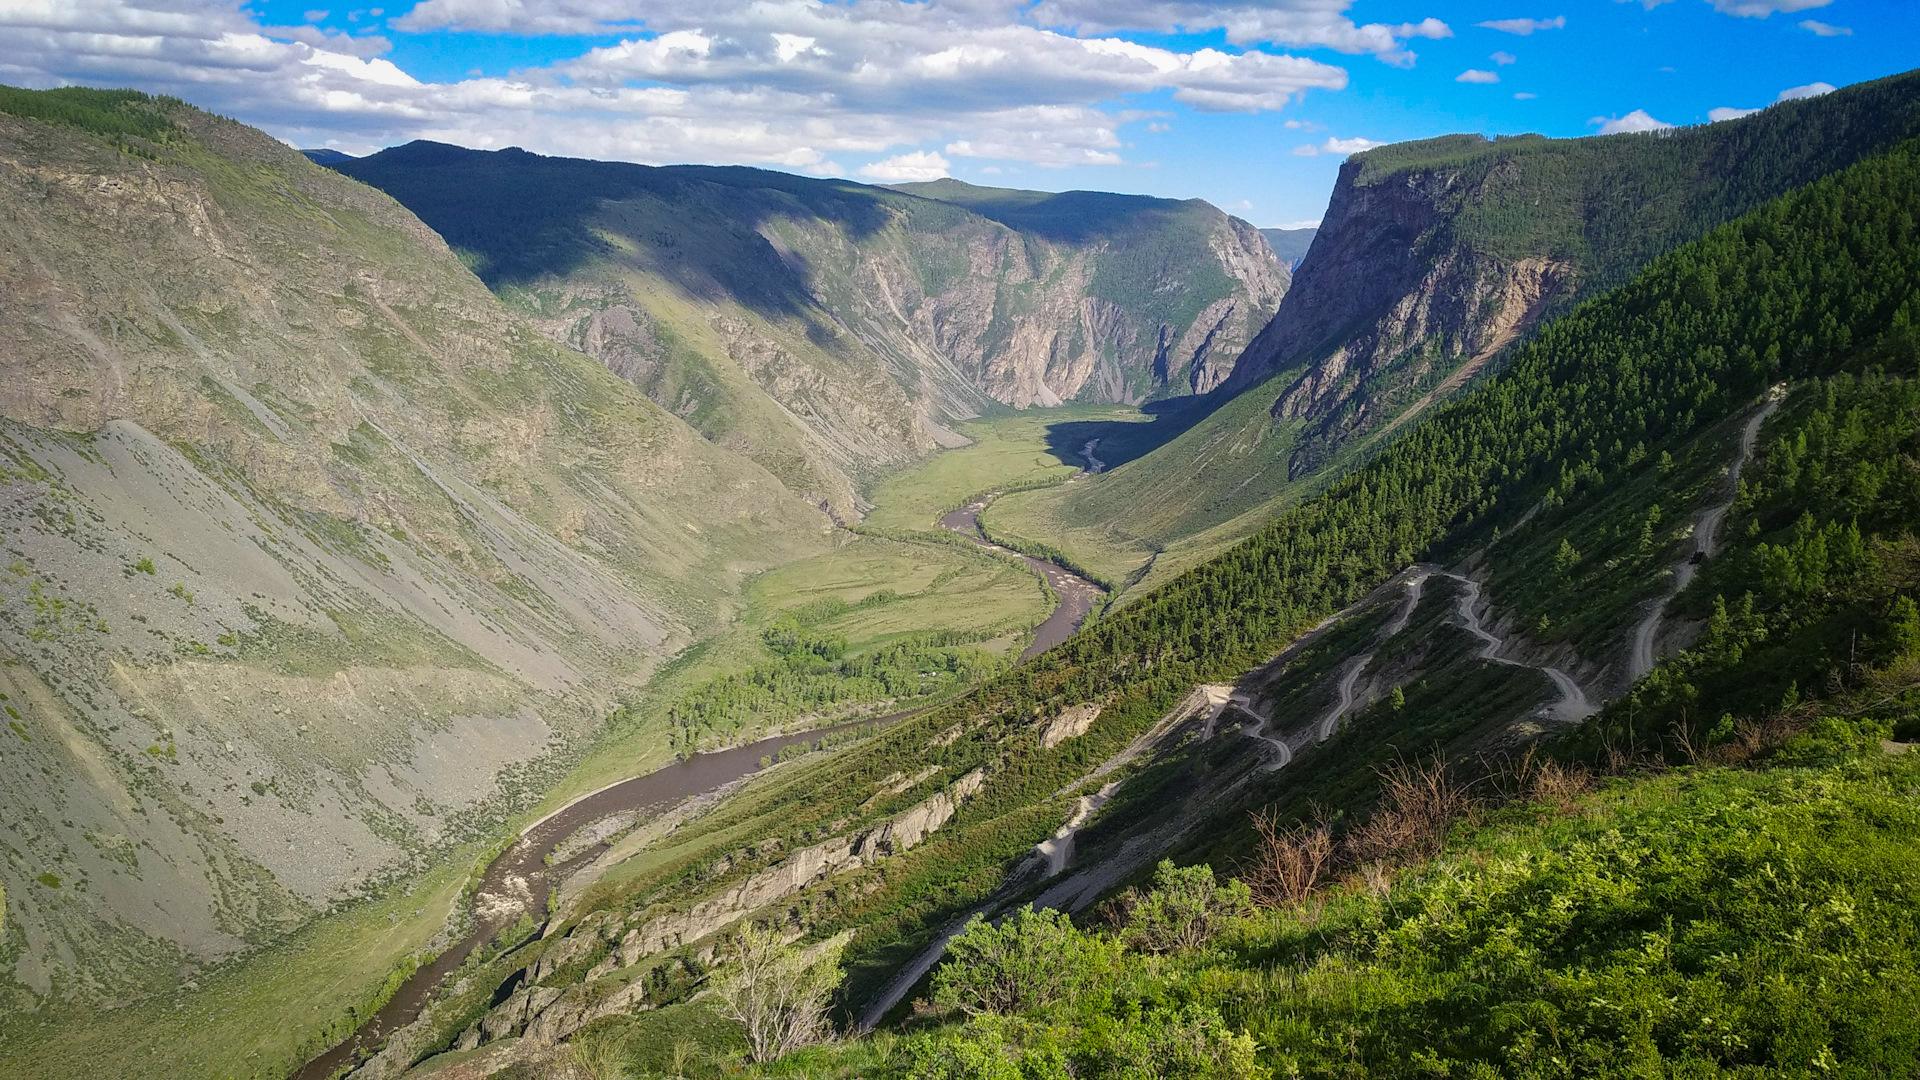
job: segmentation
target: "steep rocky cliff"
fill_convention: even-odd
[[[860,481],[953,440],[946,425],[996,403],[1022,408],[1076,400],[1125,401],[1210,390],[1278,304],[1289,277],[1256,230],[1206,204],[1084,192],[1054,194],[982,188],[950,181],[888,189],[739,168],[649,167],[414,143],[332,166],[390,192],[463,251],[492,287],[555,339],[593,354],[714,440],[753,457],[798,491],[844,517],[857,516]]]
[[[1653,259],[1763,202],[1920,134],[1920,75],[1910,73],[1772,107],[1742,119],[1657,134],[1560,139],[1458,135],[1385,147],[1357,155],[1343,166],[1323,223],[1275,316],[1248,346],[1214,396],[1164,424],[1178,433],[1085,484],[1020,496],[1029,505],[1014,532],[1065,547],[1072,531],[1099,532],[1136,559],[1154,559],[1142,583],[1151,587],[1255,532],[1275,511],[1374,450],[1420,414],[1499,364],[1501,351],[1546,318],[1622,281]],[[1111,443],[1139,437],[1113,431]]]
[[[317,166],[262,133],[181,105],[134,95],[63,91],[71,123],[0,113],[0,513],[8,547],[0,573],[0,693],[12,725],[0,734],[0,875],[6,894],[5,971],[32,995],[92,999],[129,995],[299,922],[518,804],[571,743],[594,731],[622,689],[727,613],[743,573],[819,547],[829,524],[762,467],[706,439],[588,357],[557,346],[502,306],[431,230],[387,196]]]
[[[1242,354],[1223,388],[1236,394],[1284,372],[1272,405],[1276,420],[1308,420],[1311,436],[1298,454],[1295,475],[1317,466],[1357,432],[1397,423],[1456,389],[1542,316],[1619,282],[1653,258],[1776,196],[1920,133],[1920,77],[1908,73],[1812,99],[1782,103],[1747,118],[1667,132],[1574,139],[1458,135],[1391,146],[1354,156],[1343,167],[1320,232],[1276,316]]]

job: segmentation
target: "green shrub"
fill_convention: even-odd
[[[1151,891],[1132,904],[1123,938],[1128,945],[1148,953],[1163,953],[1178,950],[1191,951],[1204,947],[1227,922],[1251,908],[1251,894],[1247,885],[1238,880],[1218,883],[1210,866],[1204,864],[1182,868],[1163,860],[1156,869]]]
[[[1062,911],[1022,908],[996,926],[975,915],[948,946],[946,963],[934,974],[933,987],[936,1006],[973,1015],[1018,1013],[1077,998],[1089,990],[1097,978],[1111,967],[1112,949],[1107,943],[1078,931]]]

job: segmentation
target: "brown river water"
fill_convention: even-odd
[[[468,934],[410,977],[387,1003],[347,1039],[307,1063],[293,1075],[293,1080],[325,1080],[366,1053],[376,1051],[394,1032],[416,1019],[449,975],[477,949],[519,919],[526,907],[512,907],[489,919],[479,913],[488,897],[525,898],[542,907],[551,887],[607,849],[607,843],[593,845],[564,863],[548,866],[545,858],[562,842],[584,826],[615,813],[667,809],[688,798],[711,791],[758,771],[763,757],[853,726],[890,722],[913,714],[907,711],[879,719],[774,737],[726,750],[698,754],[648,774],[623,781],[586,795],[526,829],[518,841],[486,867],[478,892],[474,925]]]
[[[578,799],[526,829],[520,838],[486,868],[476,896],[474,925],[465,936],[407,979],[391,999],[345,1040],[311,1060],[294,1074],[291,1080],[325,1080],[379,1048],[396,1031],[417,1019],[445,981],[474,951],[519,920],[525,910],[543,905],[551,887],[607,850],[608,843],[595,844],[563,863],[547,866],[547,856],[581,828],[615,813],[665,810],[689,798],[707,793],[759,771],[762,758],[856,725],[893,722],[920,710],[912,710],[881,718],[769,738],[727,750],[698,754],[649,774],[622,781]],[[939,524],[985,548],[1017,556],[1048,581],[1060,599],[1054,611],[1034,631],[1033,640],[1020,656],[1024,660],[1064,641],[1085,621],[1102,587],[1055,564],[993,544],[982,534],[977,517],[993,497],[989,496],[942,516]],[[508,903],[488,904],[490,898],[502,898]]]
[[[1033,640],[1020,656],[1027,659],[1065,641],[1085,621],[1095,601],[1104,591],[1102,587],[1054,563],[1023,554],[993,543],[986,538],[979,525],[979,516],[994,497],[990,495],[948,513],[940,519],[941,526],[962,536],[989,550],[1014,555],[1021,559],[1036,573],[1044,576],[1061,599],[1052,614],[1035,629]]]

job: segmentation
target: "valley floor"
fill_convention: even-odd
[[[763,573],[750,584],[730,626],[687,650],[659,671],[576,766],[527,817],[540,819],[581,796],[669,765],[680,752],[749,742],[770,730],[807,730],[888,710],[887,698],[834,710],[777,710],[701,732],[689,745],[671,717],[675,704],[705,688],[776,659],[767,642],[768,630],[799,620],[809,634],[838,639],[850,659],[938,635],[988,656],[1010,660],[1056,605],[1056,593],[1019,561],[941,539],[936,519],[970,495],[1011,485],[1061,481],[1076,475],[1085,462],[1061,459],[1047,448],[1047,426],[1067,414],[1113,420],[1131,410],[1073,407],[998,416],[964,426],[970,446],[941,453],[879,485],[865,530],[842,535],[834,549]],[[162,1077],[280,1076],[365,1016],[417,965],[443,948],[492,852],[475,846],[381,900],[322,916],[284,941],[199,974],[169,999],[119,1009],[50,1011],[43,1016],[9,1021],[0,1044],[0,1075]],[[103,1057],[82,1047],[108,1046]]]

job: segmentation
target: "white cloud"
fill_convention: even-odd
[[[1766,18],[1776,12],[1794,12],[1828,6],[1833,0],[1709,0],[1717,12],[1742,17]]]
[[[1001,158],[1045,166],[1122,163],[1121,126],[1144,115],[1123,105],[1130,96],[1163,92],[1196,111],[1282,110],[1310,91],[1345,89],[1348,73],[1332,63],[1260,48],[1203,48],[1184,52],[1109,36],[1082,36],[1061,21],[1080,0],[1042,0],[1060,14],[1054,24],[1020,0],[651,0],[642,8],[629,0],[427,0],[391,23],[409,32],[451,27],[496,33],[572,33],[587,29],[625,39],[503,77],[421,81],[390,59],[386,40],[304,26],[267,27],[233,0],[0,0],[0,81],[40,87],[72,82],[139,86],[242,118],[298,145],[333,145],[360,152],[420,137],[485,148],[519,145],[539,152],[658,163],[689,160],[829,171],[840,154],[885,157],[943,140],[945,157]],[[1228,39],[1304,43],[1407,62],[1406,41],[1451,34],[1437,19],[1395,26],[1356,25],[1343,14],[1351,0],[1248,0],[1245,8],[1135,0],[1101,8],[1107,18],[1131,23],[1194,10],[1233,24]]]
[[[1500,82],[1498,74],[1492,71],[1473,69],[1467,69],[1455,78],[1455,82],[1478,84],[1491,84]]]
[[[1835,26],[1812,19],[1802,20],[1797,26],[1820,37],[1850,36],[1854,33],[1851,28]]]
[[[1311,144],[1304,144],[1296,146],[1292,152],[1293,156],[1302,157],[1308,157],[1317,156],[1320,152],[1319,148]]]
[[[1079,36],[1135,31],[1168,32],[1222,32],[1233,46],[1269,44],[1287,47],[1324,47],[1351,54],[1371,54],[1393,63],[1405,63],[1407,39],[1451,37],[1452,30],[1431,16],[1414,23],[1357,25],[1344,14],[1354,0],[1248,0],[1225,4],[1210,0],[1019,0],[858,0],[830,5],[807,0],[767,0],[730,6],[707,0],[650,0],[644,6],[625,0],[425,0],[393,24],[408,31],[444,29],[531,34],[600,34],[643,29],[653,32],[692,27],[733,31],[807,19],[878,29],[904,25],[958,32],[1018,24],[1029,28],[1061,30]]]
[[[1321,152],[1330,154],[1349,155],[1386,145],[1386,143],[1358,137],[1346,139],[1329,137],[1319,148]]]
[[[1816,82],[1806,85],[1793,87],[1783,90],[1777,95],[1775,103],[1812,98],[1833,92],[1836,88],[1832,85],[1824,82]],[[1710,122],[1718,122],[1735,119],[1762,111],[1757,108],[1718,107],[1710,110],[1708,114]]]
[[[1816,82],[1809,84],[1785,89],[1779,93],[1776,102],[1781,102],[1806,99],[1820,96],[1833,92],[1837,87],[1824,82]]]
[[[1588,123],[1600,125],[1600,134],[1605,135],[1624,133],[1643,133],[1671,129],[1675,125],[1656,119],[1642,109],[1637,109],[1621,117],[1594,117]]]
[[[928,181],[939,179],[949,174],[950,162],[938,153],[926,151],[918,151],[910,153],[898,155],[864,166],[857,171],[862,176],[890,183]]]
[[[1517,57],[1504,51],[1497,51],[1489,56],[1497,65],[1502,66],[1510,65],[1517,62]]]
[[[1515,100],[1534,100],[1539,96],[1535,93],[1529,92],[1516,92],[1513,96]]]
[[[1481,27],[1521,36],[1528,36],[1536,31],[1565,28],[1566,22],[1564,15],[1548,19],[1519,18],[1483,21],[1475,25]]]
[[[1088,34],[1131,31],[1203,33],[1221,31],[1229,43],[1240,46],[1267,44],[1285,47],[1320,47],[1351,54],[1369,54],[1395,66],[1411,66],[1414,54],[1405,48],[1406,41],[1417,38],[1437,40],[1454,36],[1449,25],[1431,16],[1414,23],[1357,25],[1344,15],[1353,0],[1242,0],[1238,3],[1213,0],[1041,0],[1027,13],[1034,24]],[[976,0],[981,9],[995,9],[1007,0]]]
[[[1305,219],[1284,223],[1269,227],[1281,230],[1287,230],[1316,229],[1320,227],[1323,219]]]

